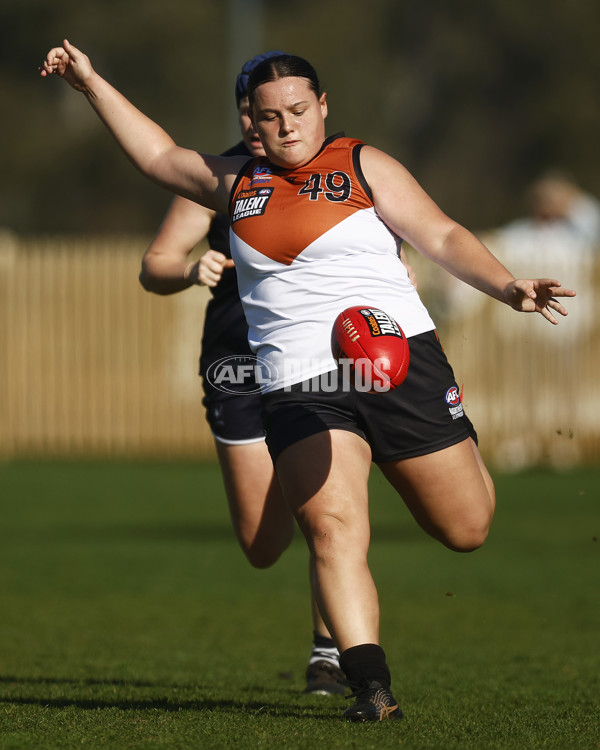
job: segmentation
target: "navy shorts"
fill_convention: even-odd
[[[205,400],[206,417],[213,435],[217,441],[227,444],[243,444],[264,440],[265,433],[262,421],[261,397],[259,393],[240,393],[227,394],[218,400]]]
[[[434,330],[409,338],[410,363],[406,380],[397,388],[381,393],[362,392],[347,386],[340,377],[336,390],[321,389],[318,378],[264,394],[263,398],[263,421],[266,431],[266,441],[274,463],[285,448],[313,434],[332,429],[341,429],[353,432],[367,441],[371,448],[373,462],[381,463],[425,455],[451,446],[471,437],[477,442],[477,434],[463,409],[455,377]]]

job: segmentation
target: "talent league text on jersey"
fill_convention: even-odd
[[[253,351],[272,365],[280,378],[263,390],[274,390],[337,368],[330,350],[331,329],[339,311],[354,305],[383,309],[400,324],[407,337],[433,329],[434,325],[399,259],[401,240],[393,234],[378,216],[360,166],[361,141],[341,136],[334,136],[326,140],[320,152],[308,163],[296,169],[286,170],[272,166],[265,157],[249,161],[240,172],[232,191],[230,207],[232,256],[236,264],[240,294],[249,328],[249,342]]]
[[[273,191],[273,188],[252,188],[252,189],[241,192],[236,199],[234,204],[231,216],[231,222],[234,223],[240,219],[247,218],[251,216],[259,216],[264,214],[269,199]]]

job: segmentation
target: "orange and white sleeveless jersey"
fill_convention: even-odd
[[[408,337],[432,330],[435,326],[412,284],[399,257],[401,242],[378,217],[359,164],[360,141],[340,136],[327,139],[322,150],[307,164],[292,170],[277,169],[265,159],[254,159],[243,168],[232,191],[231,204],[231,251],[237,270],[239,291],[249,328],[249,344],[261,362],[266,363],[269,376],[263,387],[264,392],[285,387],[337,368],[330,349],[332,326],[337,315],[347,306],[362,305],[380,308],[396,319]]]

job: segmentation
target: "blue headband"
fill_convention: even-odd
[[[260,54],[245,62],[240,73],[237,77],[235,89],[236,102],[238,106],[242,98],[247,95],[247,90],[249,75],[254,69],[259,64],[265,60],[285,54],[278,50],[273,50],[262,54]]]

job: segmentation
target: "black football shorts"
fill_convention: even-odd
[[[385,392],[373,393],[356,390],[340,377],[334,390],[320,377],[264,394],[262,416],[266,432],[266,441],[274,463],[285,448],[313,434],[334,429],[341,429],[353,432],[368,442],[371,448],[373,462],[382,463],[429,454],[458,443],[471,436],[477,443],[477,435],[463,408],[458,386],[451,367],[443,351],[436,332],[432,331],[409,338],[410,362],[406,379],[399,387]]]

